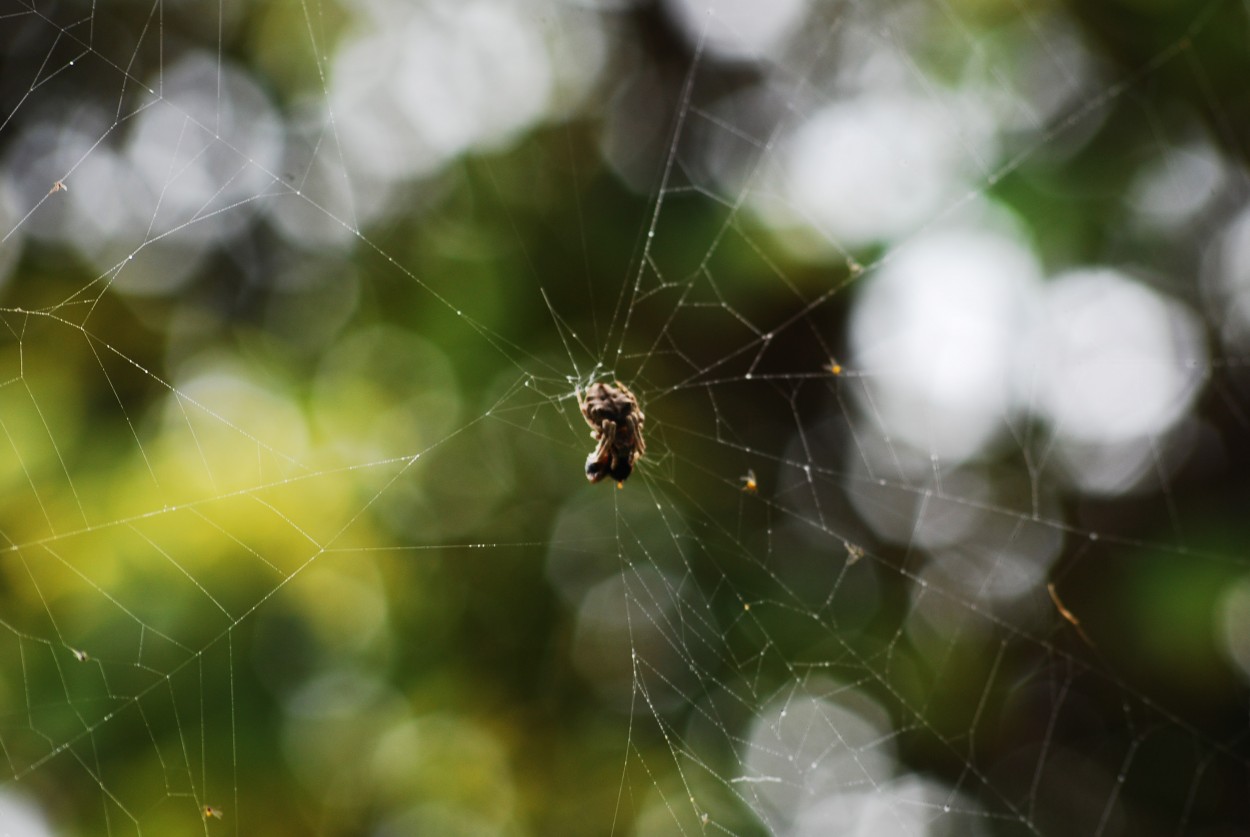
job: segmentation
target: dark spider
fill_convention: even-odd
[[[593,484],[610,476],[620,487],[632,472],[635,461],[646,451],[642,433],[644,415],[635,396],[624,386],[618,382],[614,385],[597,382],[590,385],[580,397],[581,412],[593,431],[592,436],[598,443],[597,449],[588,455],[585,466],[586,478]]]

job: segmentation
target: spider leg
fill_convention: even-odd
[[[617,433],[617,427],[616,423],[610,420],[604,420],[601,426],[601,436],[597,454],[598,459],[605,460],[614,457],[614,449]]]
[[[616,437],[616,423],[606,420],[601,424],[601,429],[592,435],[600,441],[596,449],[586,459],[585,472],[588,480],[593,483],[600,481],[612,471],[615,459],[612,446]]]

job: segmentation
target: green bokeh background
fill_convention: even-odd
[[[235,252],[216,254],[179,295],[143,298],[111,293],[72,252],[31,240],[0,299],[0,538],[0,773],[5,787],[39,800],[57,834],[690,834],[705,828],[694,811],[710,811],[720,833],[765,834],[764,825],[733,795],[731,739],[778,691],[823,674],[859,685],[896,715],[900,756],[912,768],[954,783],[973,764],[986,781],[963,780],[990,810],[1028,809],[1028,821],[984,820],[988,833],[1093,833],[1101,815],[1030,790],[1030,746],[1076,753],[1113,778],[1133,751],[1122,833],[1234,833],[1247,826],[1246,687],[1218,651],[1211,616],[1247,568],[1245,393],[1238,358],[1218,358],[1211,393],[1198,407],[1226,451],[1219,467],[1181,471],[1169,493],[1100,502],[1067,495],[1063,511],[1081,531],[1114,532],[1100,543],[1073,542],[1063,564],[1062,600],[1097,644],[1089,646],[1059,619],[1048,634],[1018,636],[1010,624],[948,635],[940,662],[897,638],[909,615],[907,555],[870,543],[862,600],[837,537],[784,543],[821,593],[796,611],[760,556],[771,556],[775,507],[739,491],[739,476],[754,468],[766,496],[787,438],[826,408],[833,381],[771,385],[746,379],[748,334],[718,307],[678,309],[726,214],[714,200],[668,198],[650,254],[674,284],[637,302],[622,333],[618,302],[634,281],[692,49],[654,3],[610,12],[624,45],[588,105],[495,151],[465,156],[404,192],[407,204],[340,260],[294,253],[260,222]],[[1241,3],[1101,2],[1060,3],[1106,68],[1105,91],[1124,78],[1128,89],[1097,107],[1097,135],[1068,155],[1064,127],[983,191],[1021,217],[1048,269],[1089,262],[1150,264],[1192,277],[1212,230],[1133,231],[1123,218],[1123,196],[1144,154],[1200,125],[1239,167],[1247,152],[1247,19]],[[159,37],[138,38],[154,11],[141,4],[62,4],[33,13],[16,1],[0,33],[0,154],[27,121],[88,101],[116,102],[127,65],[135,78],[178,52],[202,47],[245,66],[283,109],[321,91],[305,19],[311,8],[326,55],[359,13],[350,4],[158,4]],[[626,711],[576,666],[577,612],[546,575],[552,553],[634,567],[675,565],[719,630],[692,625],[685,643],[706,684],[753,678],[754,705],[727,708],[702,769],[680,741],[691,707]],[[781,334],[771,370],[817,372],[825,345],[837,355],[857,276],[847,266],[801,262],[760,228],[717,249],[710,265],[726,305],[778,324],[833,287],[845,288],[803,318],[826,344],[797,328]],[[579,474],[590,443],[573,399],[575,379],[599,361],[644,397],[649,426],[646,464],[622,491],[586,485]],[[656,173],[649,190],[630,188],[599,157],[604,112],[642,67],[663,81],[651,115],[664,140],[642,167]],[[1009,72],[1022,6],[986,0],[948,4],[993,64]],[[72,72],[31,93],[41,61],[74,51],[84,15],[94,21],[89,72]],[[933,84],[953,76],[961,46],[937,27],[915,58]],[[700,57],[695,101],[752,81],[752,69]],[[319,275],[295,292],[270,280],[285,268]],[[717,363],[717,398],[684,382]],[[577,537],[562,540],[556,523],[573,508]],[[1115,788],[1091,783],[1090,798],[1105,803]],[[1168,290],[1197,304],[1197,284]],[[835,584],[842,593],[828,611],[819,602]],[[629,683],[631,659],[613,669]],[[853,254],[872,265],[882,250]]]

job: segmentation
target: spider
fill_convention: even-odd
[[[636,397],[618,381],[614,385],[597,382],[590,385],[584,394],[579,393],[581,413],[592,429],[592,436],[599,445],[586,459],[585,470],[587,479],[594,484],[609,476],[621,487],[632,472],[634,463],[646,451],[642,431],[645,418]]]

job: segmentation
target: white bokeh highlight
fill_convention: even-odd
[[[805,693],[782,695],[759,713],[748,732],[742,755],[743,775],[732,780],[744,796],[763,804],[758,808],[776,833],[787,833],[809,808],[848,792],[871,791],[893,778],[897,756],[887,737],[891,727],[889,715],[878,705],[855,691],[817,680]],[[838,695],[855,703],[853,708],[833,698]]]
[[[363,28],[346,41],[333,58],[326,100],[327,120],[333,122],[347,168],[381,180],[429,175],[453,158],[468,151],[496,148],[545,116],[554,91],[554,71],[538,18],[518,4],[493,0],[472,0],[463,3],[437,2],[414,7],[383,3],[374,24]]]
[[[974,804],[935,781],[914,774],[907,775],[876,788],[860,789],[827,797],[817,804],[803,810],[789,834],[793,837],[826,837],[833,834],[842,837],[976,837],[987,833],[983,812]]]
[[[1243,679],[1250,684],[1250,576],[1230,586],[1216,611],[1215,630],[1218,645]]]
[[[772,0],[765,2],[748,0],[666,0],[665,5],[691,44],[702,44],[706,51],[727,60],[752,61],[776,55],[804,22],[810,0]]]
[[[578,607],[571,655],[575,666],[608,705],[619,711],[649,712],[681,709],[686,705],[686,694],[694,677],[690,657],[692,648],[671,636],[671,625],[680,624],[688,604],[683,601],[681,579],[647,565],[620,572],[589,589]],[[645,701],[635,700],[640,692],[646,695]]]
[[[247,205],[275,183],[282,152],[283,123],[275,107],[249,72],[207,52],[192,52],[164,71],[161,81],[161,101],[140,113],[125,148],[131,167],[159,200],[152,209],[149,237],[177,230],[180,239],[217,239],[244,228],[254,207]]]
[[[981,98],[991,104],[1001,131],[1017,140],[1028,138],[1041,142],[1034,148],[1036,155],[1049,159],[1069,157],[1096,134],[1106,118],[1103,111],[1082,111],[1080,120],[1073,122],[1070,116],[1105,85],[1108,68],[1101,67],[1097,53],[1091,51],[1081,28],[1061,9],[1037,6],[1025,19],[1009,23],[997,34],[1004,39],[999,48],[1011,52],[1012,61],[1004,65],[993,51],[974,51],[970,56],[970,74]],[[1054,132],[1060,124],[1064,130]]]
[[[782,151],[780,191],[788,208],[767,207],[772,221],[785,224],[785,213],[794,213],[790,221],[809,224],[840,248],[853,248],[886,241],[910,232],[959,203],[994,156],[993,125],[984,107],[970,97],[946,96],[937,99],[899,91],[876,91],[831,103],[814,114],[797,128]]]
[[[867,281],[851,319],[851,367],[864,377],[858,392],[866,421],[894,445],[903,444],[948,464],[979,455],[1011,429],[1016,418],[1029,415],[1045,421],[1076,484],[1100,492],[1128,489],[1143,463],[1157,457],[1163,439],[1189,411],[1204,382],[1209,359],[1199,318],[1187,307],[1112,269],[1094,268],[1068,272],[1043,284],[1034,258],[1026,247],[1010,238],[986,232],[947,231],[926,235],[903,248]],[[1138,464],[1119,468],[1108,457],[1123,465],[1130,454]]]
[[[1206,263],[1203,275],[1207,316],[1217,329],[1220,339],[1234,352],[1241,352],[1250,346],[1250,206],[1244,206],[1241,210],[1226,222]]]
[[[9,789],[1,789],[0,794],[0,833],[5,837],[53,837],[54,831],[41,810],[25,795]]]
[[[19,203],[11,182],[0,171],[0,287],[4,286],[18,263],[24,248],[24,236],[18,224],[20,218],[18,212]]]
[[[1140,172],[1130,189],[1128,203],[1143,222],[1153,228],[1167,230],[1186,224],[1208,208],[1228,179],[1227,166],[1217,150],[1205,142],[1196,142],[1187,146],[1168,149]]]
[[[997,506],[1003,486],[963,468],[1005,449],[1022,448],[1027,457],[1032,494],[1017,497],[1039,514],[1043,486],[1056,484],[1103,496],[1163,488],[1193,446],[1190,412],[1207,379],[1209,359],[1201,320],[1187,305],[1109,267],[1072,270],[1044,281],[1033,253],[1017,236],[986,225],[980,229],[938,229],[902,245],[864,280],[850,320],[849,390],[857,404],[844,484],[851,507],[883,539],[941,554],[943,566],[963,568],[940,583],[966,599],[1009,601],[1025,594],[1043,581],[1061,543],[984,541],[986,510]],[[963,571],[983,581],[966,590],[958,579]]]
[[[1006,428],[1004,421],[1013,408],[1013,355],[1040,286],[1041,271],[1029,249],[1013,238],[992,232],[957,229],[932,233],[903,248],[864,284],[850,322],[851,367],[865,378],[858,390],[864,412],[888,436],[948,461],[973,457]]]
[[[112,290],[135,295],[169,295],[181,289],[209,251],[250,228],[265,197],[277,188],[284,127],[276,108],[249,73],[209,52],[191,51],[170,64],[153,84],[149,100],[128,120],[119,123],[101,110],[84,109],[73,123],[35,122],[20,135],[5,159],[17,205],[29,208],[20,228],[25,235],[66,244],[109,280]]]
[[[1040,311],[1040,323],[1027,352],[1035,370],[1029,402],[1032,409],[1048,421],[1059,437],[1077,442],[1112,444],[1163,434],[1189,409],[1202,384],[1208,358],[1198,317],[1180,302],[1166,298],[1132,278],[1112,269],[1087,269],[1062,274],[1047,284]]]

